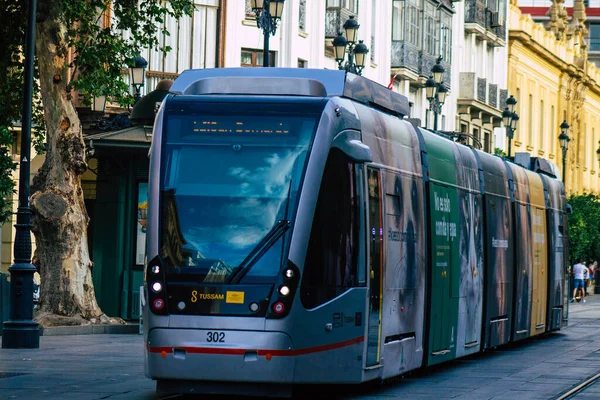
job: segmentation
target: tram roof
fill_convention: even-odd
[[[186,70],[177,78],[171,87],[170,92],[179,95],[197,95],[220,94],[243,95],[282,95],[328,97],[339,96],[351,99],[401,117],[408,115],[409,109],[408,98],[364,77],[338,70],[291,68],[215,68],[209,69]]]

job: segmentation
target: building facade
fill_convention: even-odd
[[[586,18],[586,22],[585,26],[588,30],[588,35],[584,38],[588,48],[588,60],[600,67],[600,0],[585,0],[582,5],[585,7]],[[535,22],[539,22],[550,28],[554,26],[564,29],[567,27],[564,22],[561,24],[561,18],[555,18],[558,16],[552,14],[554,9],[552,0],[520,0],[518,4],[523,14],[529,14]],[[562,6],[566,12],[563,16],[569,16],[573,15],[575,0],[565,0]]]
[[[516,151],[550,159],[562,169],[566,168],[566,188],[568,193],[599,192],[598,172],[599,168],[596,153],[600,136],[600,71],[588,59],[585,39],[587,34],[585,9],[582,0],[574,3],[575,14],[568,18],[566,11],[559,2],[553,3],[553,13],[561,18],[561,24],[556,23],[548,29],[540,23],[536,23],[529,14],[524,14],[516,4],[512,3],[509,10],[509,50],[508,75],[509,90],[517,100],[516,110],[520,117],[513,143]],[[564,120],[569,124],[568,136],[571,140],[566,155],[566,165],[564,165],[562,151],[558,140],[560,125]]]

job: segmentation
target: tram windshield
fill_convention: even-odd
[[[253,261],[241,282],[271,282],[287,256],[290,234],[281,230],[274,240],[265,240],[284,223],[291,222],[295,214],[298,194],[310,146],[322,107],[317,104],[213,103],[195,103],[193,107],[168,113],[162,160],[163,167],[161,205],[161,256],[166,265],[168,273],[184,275],[201,282],[229,282],[250,253],[265,253]]]

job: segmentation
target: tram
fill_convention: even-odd
[[[526,167],[460,144],[412,124],[406,118],[409,106],[407,98],[367,79],[342,71],[276,68],[187,70],[176,79],[156,116],[151,149],[147,231],[148,237],[143,303],[146,375],[157,381],[157,391],[183,393],[251,393],[276,396],[289,394],[294,385],[322,383],[353,384],[392,377],[561,328],[567,322],[564,280],[566,261],[566,198],[555,165],[535,157]]]

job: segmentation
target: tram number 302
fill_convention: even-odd
[[[223,332],[207,332],[207,342],[225,342],[225,333]]]

